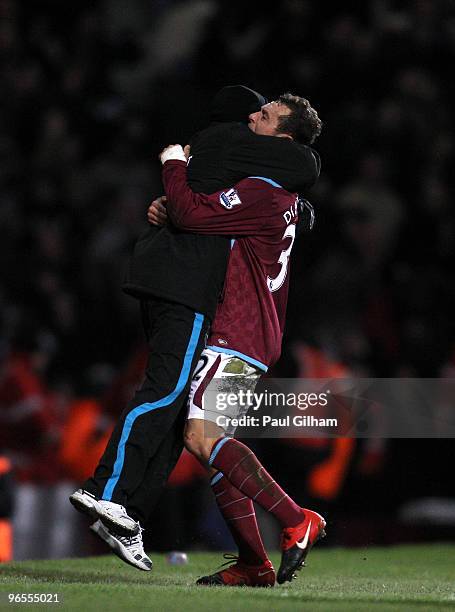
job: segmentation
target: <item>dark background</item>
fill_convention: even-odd
[[[96,420],[87,443],[100,440],[124,404],[140,374],[144,348],[137,303],[119,290],[127,258],[146,221],[146,206],[162,192],[158,154],[167,143],[186,143],[192,133],[206,124],[211,98],[220,86],[242,83],[272,99],[287,90],[310,99],[325,124],[316,146],[322,157],[322,173],[318,185],[306,194],[316,209],[316,227],[297,241],[293,253],[288,322],[281,361],[270,371],[273,376],[308,376],[316,358],[322,360],[321,377],[333,366],[339,375],[367,377],[435,377],[455,375],[454,274],[455,218],[452,203],[454,182],[455,8],[453,0],[377,1],[330,3],[290,0],[281,2],[243,3],[216,0],[59,2],[0,0],[0,51],[2,78],[0,156],[1,365],[0,376],[0,449],[12,459],[16,482],[52,486],[64,481],[81,479],[84,469],[64,458],[65,433],[74,407],[83,398],[96,403]],[[423,440],[365,440],[350,449],[339,487],[330,498],[320,499],[307,480],[313,466],[333,456],[333,448],[255,441],[256,450],[303,504],[313,497],[335,522],[333,542],[356,544],[455,536],[455,487],[452,476],[453,442]],[[206,487],[193,466],[160,509],[188,504],[188,489]],[[212,532],[205,536],[192,522],[190,544],[215,545]],[[420,514],[409,502],[424,501]]]

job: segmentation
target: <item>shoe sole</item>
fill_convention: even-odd
[[[198,586],[211,588],[218,587],[242,588],[273,588],[275,583],[273,584],[233,584],[213,582],[214,583],[196,581],[195,585]]]
[[[201,586],[206,587],[210,589],[217,587],[228,587],[232,589],[273,589],[274,584],[227,584],[225,583],[221,584],[217,584],[213,583],[213,584],[206,582],[195,582],[196,586]]]
[[[232,587],[266,588],[270,588],[274,587],[276,581],[276,577],[275,570],[272,568],[269,569],[261,575],[264,576],[273,573],[273,583],[267,582],[269,583],[262,582],[254,584],[249,584],[245,583],[241,584],[234,584],[226,582],[223,582],[222,572],[217,572],[211,575],[204,576],[198,579],[195,584],[198,586],[213,587],[219,586]]]
[[[93,519],[97,520],[99,518],[98,513],[93,503],[91,504],[80,496],[70,495],[69,500],[70,502],[76,510],[88,516]]]
[[[110,530],[117,535],[128,537],[135,536],[139,531],[139,527],[137,524],[133,530],[131,530],[118,523],[110,517],[104,514],[100,511],[97,503],[94,499],[92,503],[81,496],[72,496],[69,497],[70,503],[80,512],[88,516],[95,521],[99,519]]]
[[[103,534],[96,530],[92,525],[90,528],[91,532],[105,542],[109,547],[112,552],[120,559],[124,562],[138,570],[145,571],[151,571],[153,566],[153,562],[151,560],[151,568],[143,567],[138,565],[121,552],[122,551],[121,547],[117,541],[108,534]]]
[[[317,542],[326,537],[326,533],[325,529],[326,525],[325,520],[320,527],[318,534],[312,543],[302,552],[302,556],[298,562],[297,562],[287,571],[285,576],[281,578],[278,577],[280,572],[278,571],[277,580],[278,584],[282,584],[287,581],[290,582],[297,577],[295,574],[296,571],[300,571],[305,565],[306,559],[312,548]]]

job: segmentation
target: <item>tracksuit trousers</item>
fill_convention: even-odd
[[[144,380],[118,421],[93,476],[81,486],[99,498],[121,504],[127,509],[129,515],[145,524],[157,501],[167,480],[181,453],[183,446],[183,431],[186,418],[186,401],[194,369],[205,346],[209,323],[207,318],[185,306],[160,299],[152,299],[141,302],[144,326],[149,346],[149,354]]]

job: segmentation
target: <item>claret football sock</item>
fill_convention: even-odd
[[[246,496],[241,492],[219,472],[211,479],[211,484],[218,507],[236,543],[239,550],[239,559],[244,563],[248,565],[257,566],[262,565],[267,559],[267,554],[264,548],[260,533],[258,527],[253,503],[250,498]]]
[[[293,527],[304,521],[304,513],[301,507],[296,504],[273,479],[261,464],[253,452],[247,446],[235,439],[225,437],[217,440],[213,446],[209,464],[224,474],[225,478],[251,500],[255,501],[264,509],[274,515],[283,527]]]

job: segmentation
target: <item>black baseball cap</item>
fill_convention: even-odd
[[[263,105],[267,103],[267,99],[259,93],[243,85],[234,85],[230,86],[226,86],[219,90],[213,99],[210,117],[211,121],[222,122],[242,122],[247,123],[249,114],[259,111]]]

